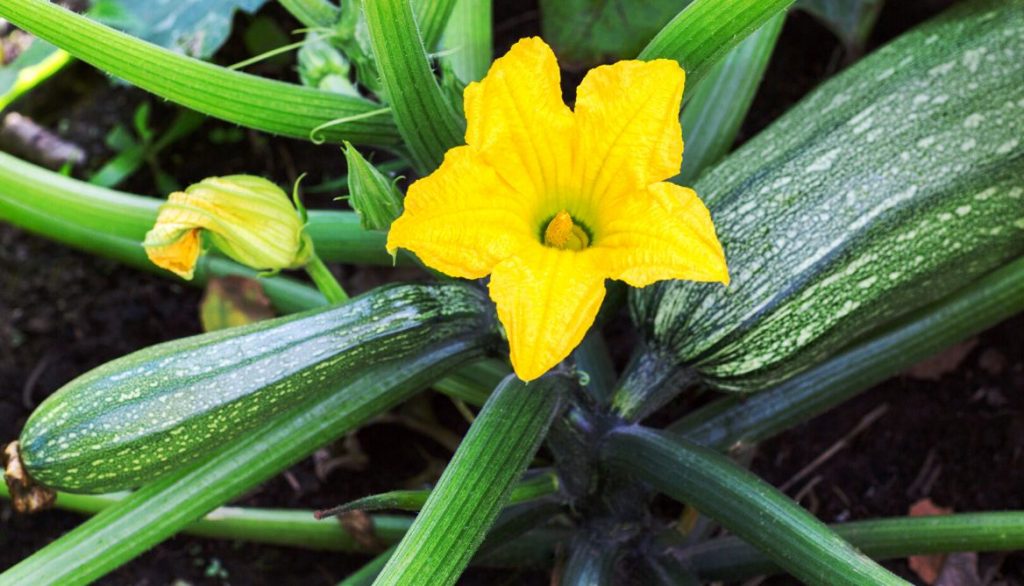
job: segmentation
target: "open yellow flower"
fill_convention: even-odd
[[[675,60],[625,61],[591,70],[578,88],[575,112],[562,102],[558,64],[552,50],[539,38],[522,39],[493,64],[484,80],[467,86],[464,97],[467,120],[466,145],[449,150],[440,169],[410,186],[403,215],[391,225],[387,246],[391,252],[400,247],[414,251],[424,263],[451,276],[474,279],[491,275],[490,293],[508,337],[514,370],[522,380],[534,380],[564,359],[581,340],[593,322],[604,297],[607,277],[641,288],[661,279],[678,279],[728,283],[727,266],[708,211],[693,191],[664,181],[680,171],[683,146],[678,118],[685,75]]]

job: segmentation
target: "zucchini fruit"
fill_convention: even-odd
[[[680,372],[689,371],[719,390],[754,391],[778,382],[822,360],[864,334],[965,285],[1024,252],[1024,4],[1017,0],[968,0],[883,47],[815,90],[793,109],[702,177],[695,187],[711,209],[733,278],[730,287],[676,281],[664,282],[633,293],[629,310],[644,340],[623,381],[615,404],[621,412],[639,408],[637,396],[656,385],[679,383]]]
[[[379,288],[342,305],[160,344],[111,361],[71,381],[41,404],[30,417],[20,436],[20,457],[29,475],[41,485],[70,492],[106,492],[136,487],[205,454],[276,415],[322,393],[338,388],[367,367],[428,351],[436,344],[461,338],[478,343],[482,351],[498,333],[483,293],[461,284],[405,285]]]

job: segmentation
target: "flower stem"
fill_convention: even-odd
[[[314,253],[310,258],[305,268],[315,285],[331,304],[343,303],[348,301],[349,297],[341,285],[316,253]]]

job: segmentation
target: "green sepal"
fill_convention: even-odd
[[[366,160],[362,155],[351,143],[344,142],[344,152],[348,168],[349,203],[358,214],[363,228],[367,230],[388,231],[392,222],[400,216],[403,210],[403,196],[392,181]]]

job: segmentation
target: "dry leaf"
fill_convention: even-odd
[[[934,585],[942,572],[947,557],[945,554],[925,555],[912,556],[907,559],[910,567],[921,579],[925,584]],[[952,514],[952,509],[938,506],[929,498],[925,498],[916,502],[910,507],[909,514],[912,517]]]
[[[906,372],[912,378],[937,381],[945,374],[955,371],[967,356],[978,344],[978,338],[972,338],[950,347],[910,367]]]
[[[235,276],[211,278],[207,285],[205,294],[200,306],[200,318],[205,332],[239,326],[274,317],[274,311],[258,280]]]
[[[14,510],[20,513],[34,513],[52,507],[56,499],[56,492],[36,484],[24,469],[21,462],[18,441],[13,441],[3,449],[3,457],[5,461],[4,479],[9,489]]]

